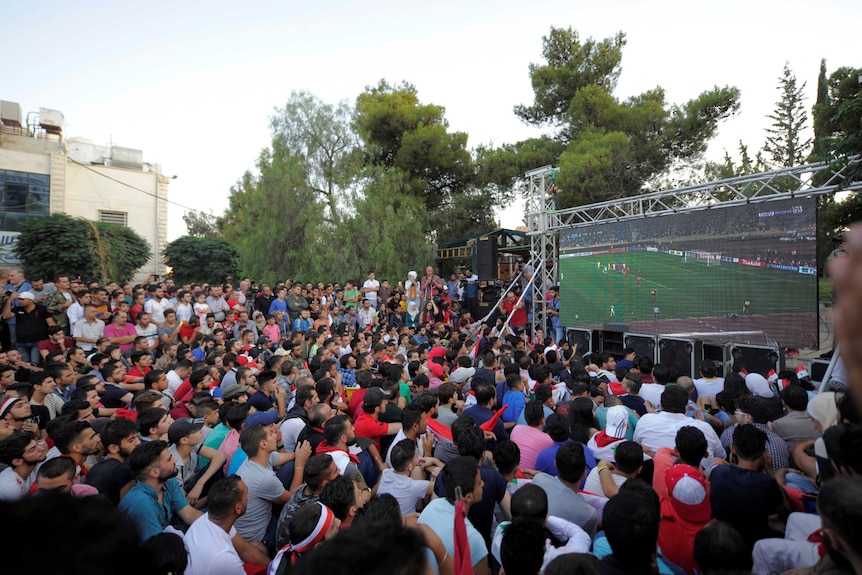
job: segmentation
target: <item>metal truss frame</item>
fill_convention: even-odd
[[[547,302],[543,292],[550,285],[557,285],[559,274],[558,236],[563,230],[587,227],[610,221],[621,221],[788,199],[796,197],[812,197],[842,191],[862,191],[862,180],[854,179],[862,160],[858,156],[841,163],[819,162],[731,178],[674,189],[644,194],[561,210],[556,209],[555,169],[548,165],[525,173],[529,183],[526,206],[527,232],[531,240],[530,260],[535,263],[535,272],[538,276],[532,285],[532,315],[531,326],[534,330],[545,325]]]

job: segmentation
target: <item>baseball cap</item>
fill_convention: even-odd
[[[473,367],[468,368],[460,367],[455,369],[450,376],[450,380],[454,383],[459,383],[464,382],[468,379],[474,376],[476,371]]]
[[[23,400],[20,398],[6,398],[0,405],[0,418],[3,418],[9,411],[15,403]]]
[[[18,299],[27,299],[35,301],[35,297],[33,293],[29,291],[25,291],[19,293]]]
[[[434,377],[439,378],[443,376],[444,371],[443,366],[435,362],[429,361],[427,365],[428,369]]]
[[[280,418],[277,411],[258,411],[249,415],[245,422],[246,427],[259,423],[267,426],[276,423]]]
[[[381,405],[383,401],[392,397],[392,393],[381,388],[374,387],[367,390],[363,399],[363,404],[368,407],[377,407]]]
[[[280,347],[275,350],[274,355],[275,356],[286,356],[290,354],[290,352],[281,347]]]
[[[227,400],[231,400],[247,392],[250,386],[246,386],[237,384],[233,384],[226,387],[222,395],[223,399]]]
[[[172,423],[168,431],[168,439],[170,444],[178,444],[181,439],[199,430],[203,427],[203,423],[196,423],[190,418],[181,418]]]
[[[711,516],[711,508],[707,484],[701,472],[693,467],[685,464],[676,464],[667,471],[665,477],[668,490],[673,508],[682,519],[692,522],[707,522]]]
[[[628,411],[626,407],[621,405],[611,407],[607,410],[605,432],[608,436],[621,439],[626,437],[626,433],[628,429]]]

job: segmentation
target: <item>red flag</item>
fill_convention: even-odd
[[[491,419],[480,425],[480,428],[484,431],[493,431],[495,427],[497,422],[504,412],[508,406],[506,403],[505,405],[493,415]]]
[[[454,567],[453,571],[454,575],[471,575],[474,573],[472,564],[471,553],[468,540],[465,519],[465,508],[463,500],[457,500],[455,504],[454,535]]]
[[[452,433],[451,428],[448,427],[439,422],[435,419],[427,419],[427,428],[437,437],[438,441],[443,441],[451,443],[453,442]]]

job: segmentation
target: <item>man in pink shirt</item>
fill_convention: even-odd
[[[119,311],[115,313],[113,321],[104,328],[104,337],[108,338],[111,343],[119,346],[122,351],[124,352],[131,348],[136,337],[137,333],[135,326],[127,321],[127,313],[123,311]]]
[[[522,468],[535,469],[536,459],[541,451],[555,444],[551,437],[542,431],[545,422],[543,404],[542,400],[532,400],[527,403],[524,412],[526,425],[516,425],[510,434],[510,439],[520,448],[521,456],[520,464]]]

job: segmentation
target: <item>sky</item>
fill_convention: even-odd
[[[622,99],[661,85],[669,102],[682,103],[715,86],[734,85],[741,90],[741,112],[723,124],[706,157],[720,161],[726,149],[735,154],[740,138],[753,150],[759,149],[779,94],[776,87],[786,61],[806,88],[809,109],[815,97],[820,60],[826,58],[829,72],[841,66],[859,66],[858,25],[862,18],[862,3],[857,0],[711,1],[628,0],[599,2],[538,0],[529,2],[472,0],[423,2],[365,1],[296,2],[152,1],[146,3],[81,1],[77,2],[8,0],[0,4],[0,47],[5,55],[0,98],[20,103],[25,114],[45,106],[65,113],[67,137],[83,136],[91,141],[144,150],[144,161],[161,165],[163,173],[171,177],[168,240],[184,235],[184,207],[221,214],[228,205],[229,190],[270,143],[269,118],[288,101],[292,91],[307,90],[326,102],[354,101],[358,94],[384,77],[392,84],[405,80],[416,86],[420,101],[444,106],[451,129],[469,133],[468,145],[512,143],[541,134],[539,130],[523,123],[511,112],[514,105],[533,102],[527,65],[541,62],[542,37],[553,27],[572,27],[584,38],[603,39],[623,30],[628,35],[616,95]],[[517,227],[523,218],[523,202],[516,201],[498,214],[504,227]]]

